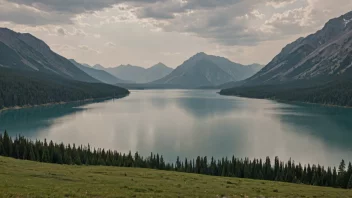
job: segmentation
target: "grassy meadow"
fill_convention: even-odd
[[[348,190],[277,182],[245,179],[218,177],[156,170],[133,168],[126,168],[95,166],[72,166],[41,163],[14,159],[10,158],[0,157],[0,197],[95,197],[194,197],[298,197],[352,197],[352,190]]]

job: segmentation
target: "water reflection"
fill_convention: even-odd
[[[277,156],[285,160],[291,157],[297,161],[305,163],[311,162],[329,165],[336,165],[341,159],[352,160],[352,147],[348,142],[352,137],[351,131],[352,125],[349,121],[352,115],[352,109],[335,108],[312,105],[284,104],[266,100],[259,100],[220,96],[215,91],[191,90],[150,90],[146,91],[135,91],[128,97],[118,100],[83,105],[60,105],[48,107],[11,111],[0,114],[0,130],[7,128],[12,135],[20,133],[32,138],[51,139],[60,142],[83,144],[91,144],[92,146],[118,150],[122,152],[137,151],[144,155],[149,155],[150,152],[162,153],[167,161],[174,161],[177,156],[191,158],[200,155],[213,156],[217,158],[225,156],[248,157],[252,158],[256,157]]]

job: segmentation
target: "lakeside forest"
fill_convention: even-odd
[[[325,83],[308,81],[304,81],[300,82],[298,87],[295,83],[289,83],[274,85],[248,86],[250,87],[238,87],[227,89],[220,90],[220,94],[223,95],[235,96],[252,98],[267,99],[296,102],[303,102],[321,104],[325,105],[348,106],[352,106],[352,81],[348,79],[340,79],[335,81],[329,81]]]
[[[14,70],[3,68],[0,67],[0,109],[8,107],[46,104],[51,103],[76,101],[81,100],[124,96],[130,93],[128,90],[116,86],[98,83],[89,83],[64,79],[55,75],[49,75],[51,74],[44,75],[29,71],[21,72]]]
[[[162,155],[151,153],[149,157],[144,157],[136,153],[123,154],[116,151],[92,148],[88,146],[65,145],[64,143],[57,144],[52,141],[47,142],[47,140],[41,141],[40,140],[32,141],[22,136],[18,136],[12,139],[5,130],[4,135],[0,134],[0,155],[17,159],[35,161],[47,163],[75,165],[91,165],[144,168],[191,173],[216,176],[244,178],[277,181],[301,184],[352,189],[352,164],[342,160],[338,168],[334,167],[326,167],[319,165],[304,165],[297,163],[290,159],[286,162],[281,161],[276,156],[273,162],[268,156],[265,160],[259,159],[255,159],[251,160],[247,158],[241,159],[235,157],[229,158],[225,157],[219,160],[212,158],[198,156],[196,159],[183,159],[177,158],[175,163],[165,162]]]

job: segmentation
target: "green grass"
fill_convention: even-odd
[[[108,167],[96,166],[73,166],[49,164],[17,160],[10,158],[0,157],[0,197],[106,197],[215,197],[320,197],[352,197],[352,190],[337,189],[285,183],[245,179],[218,177],[145,169]]]

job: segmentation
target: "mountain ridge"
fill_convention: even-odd
[[[116,67],[108,68],[106,68],[100,65],[95,65],[94,68],[103,70],[113,75],[118,78],[129,82],[138,83],[147,83],[161,78],[165,76],[170,73],[173,69],[169,67],[168,67],[164,64],[159,62],[159,63],[148,68],[141,67],[128,64],[126,65],[120,65]]]
[[[271,62],[260,71],[252,77],[237,83],[232,83],[222,87],[220,94],[254,98],[270,99],[314,103],[343,106],[352,106],[352,43],[352,23],[346,21],[346,19],[352,19],[352,11],[346,14],[328,21],[322,29],[304,38],[302,37],[284,47],[278,55],[273,58]]]
[[[256,67],[251,67],[235,63],[223,57],[211,55],[209,55],[203,52],[199,52],[185,61],[172,72],[170,74],[163,78],[150,83],[153,84],[168,84],[179,85],[183,87],[185,86],[190,88],[207,87],[217,86],[224,83],[241,80],[253,75],[257,71],[252,71]]]
[[[15,60],[9,60],[8,58],[5,60],[0,60],[0,64],[4,67],[14,68],[32,71],[39,71],[45,73],[54,73],[58,75],[72,80],[76,80],[86,82],[91,82],[98,83],[99,81],[93,78],[78,68],[74,65],[68,60],[62,56],[52,51],[48,45],[43,41],[39,39],[28,33],[19,33],[11,30],[7,28],[0,28],[0,41],[2,44],[8,46],[6,50],[12,53],[14,58],[15,55],[18,58]],[[9,64],[11,61],[19,63],[17,65]],[[6,46],[2,46],[5,51]]]
[[[351,68],[352,64],[348,61],[352,58],[352,23],[346,23],[346,18],[352,18],[352,11],[346,14],[328,21],[321,30],[309,35],[306,37],[302,37],[284,47],[278,55],[273,58],[271,62],[267,65],[259,72],[244,83],[247,85],[254,85],[263,83],[270,84],[279,81],[283,82],[287,81],[305,79],[310,79],[323,76],[329,77],[341,75]]]
[[[128,83],[128,81],[125,81],[118,78],[103,70],[99,70],[89,66],[89,65],[86,64],[86,65],[78,63],[78,62],[73,59],[69,59],[73,64],[86,73],[92,77],[104,83],[114,85],[120,83]]]

